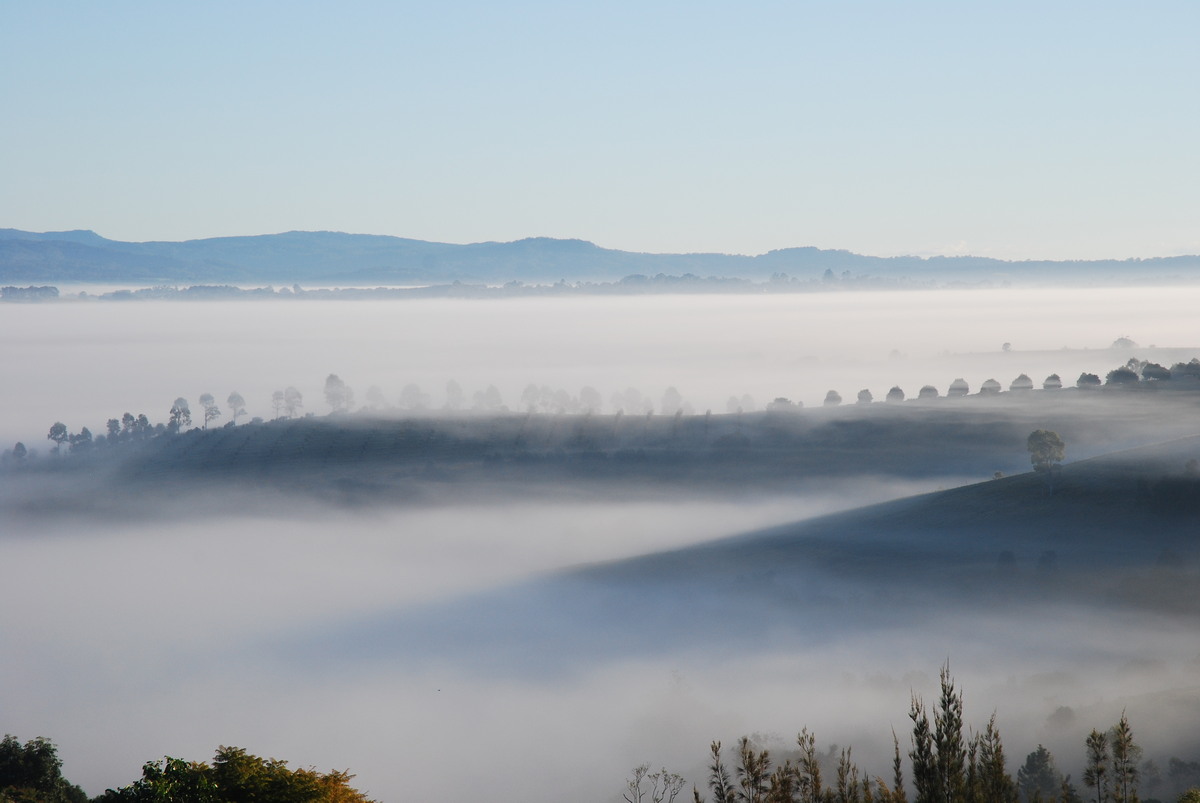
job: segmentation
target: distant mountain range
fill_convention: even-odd
[[[1008,261],[977,257],[876,257],[810,247],[782,249],[755,256],[716,254],[648,254],[607,249],[576,239],[531,238],[503,243],[446,244],[390,236],[321,232],[300,232],[168,242],[128,242],[109,240],[89,230],[39,233],[0,228],[0,283],[176,284],[180,283],[283,284],[324,284],[346,286],[434,284],[456,281],[495,284],[507,282],[611,281],[632,275],[693,275],[766,280],[779,273],[806,280],[833,279],[845,275],[922,282],[1002,283],[1007,282],[1160,282],[1200,278],[1200,255],[1136,260],[1058,261]]]

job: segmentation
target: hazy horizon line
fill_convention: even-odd
[[[1088,257],[1057,257],[1025,256],[1020,258],[997,256],[961,249],[929,250],[899,250],[876,253],[855,250],[851,247],[829,247],[811,244],[782,246],[753,253],[735,250],[643,250],[637,247],[602,245],[583,236],[559,236],[547,234],[532,234],[512,239],[486,239],[459,241],[440,239],[427,239],[410,235],[324,228],[308,229],[300,228],[275,231],[235,234],[215,234],[177,239],[156,238],[150,239],[123,239],[103,234],[93,228],[67,228],[38,231],[13,226],[0,228],[9,231],[40,235],[90,233],[110,242],[138,244],[159,243],[183,243],[276,236],[290,234],[331,234],[361,237],[375,237],[450,246],[505,245],[531,241],[579,242],[607,251],[658,256],[711,256],[755,258],[783,251],[812,249],[824,252],[845,253],[876,259],[979,259],[1007,263],[1040,262],[1063,263],[1094,262],[1134,262],[1177,258],[1200,257],[1200,252],[1176,251],[1149,256],[1143,255]]]

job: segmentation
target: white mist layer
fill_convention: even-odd
[[[468,397],[495,384],[509,409],[521,410],[520,393],[529,383],[578,394],[585,385],[600,390],[607,411],[611,396],[633,386],[658,405],[666,388],[675,387],[696,412],[725,412],[729,396],[751,395],[759,407],[778,396],[817,406],[833,388],[849,403],[865,387],[879,400],[896,384],[912,397],[927,383],[943,393],[960,376],[975,390],[990,377],[1006,386],[1022,372],[1037,383],[1057,372],[1069,386],[1083,370],[1102,376],[1133,354],[1165,363],[1194,356],[1194,311],[1200,303],[1200,288],[1171,288],[972,290],[707,296],[360,302],[168,302],[11,304],[0,310],[0,359],[7,376],[0,388],[0,445],[23,439],[27,446],[47,448],[45,434],[55,420],[101,433],[106,420],[128,411],[163,422],[175,397],[184,396],[196,410],[199,394],[212,393],[220,404],[234,389],[244,396],[250,416],[272,417],[271,392],[293,385],[304,394],[304,412],[327,413],[321,389],[328,373],[338,374],[364,403],[369,387],[378,386],[393,405],[406,385],[416,383],[440,408],[448,380],[457,381]],[[1132,351],[1107,349],[1124,334],[1142,344]]]

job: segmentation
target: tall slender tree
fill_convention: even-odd
[[[966,749],[963,736],[963,699],[961,691],[956,691],[947,663],[940,672],[940,696],[934,722],[934,741],[937,752],[937,800],[941,803],[958,803],[966,798]]]
[[[976,766],[975,775],[978,803],[1016,803],[1019,799],[1017,786],[1007,771],[1001,738],[995,723],[996,716],[994,712],[982,734],[975,739],[976,747]]]
[[[735,768],[739,786],[737,798],[741,803],[764,803],[771,773],[771,763],[768,750],[756,751],[748,737],[742,736],[738,744],[738,762]]]
[[[915,803],[937,803],[936,790],[936,781],[937,771],[933,743],[933,736],[923,701],[919,696],[912,695],[909,716],[913,723],[912,748],[909,753],[915,793]]]
[[[1111,782],[1113,799],[1118,803],[1136,803],[1139,774],[1138,766],[1141,760],[1142,750],[1134,741],[1133,734],[1124,710],[1118,723],[1111,728],[1109,735],[1111,750]]]
[[[798,772],[799,798],[802,803],[820,803],[823,799],[823,791],[820,762],[816,753],[815,742],[815,735],[804,727],[797,738],[800,754]]]
[[[1096,803],[1106,803],[1109,799],[1109,762],[1110,758],[1107,734],[1093,729],[1086,741],[1087,758],[1083,778],[1086,786],[1095,790],[1096,796]]]
[[[718,740],[710,744],[710,751],[712,762],[710,766],[709,787],[714,796],[713,803],[736,803],[735,792],[731,777],[721,758],[721,744]],[[694,796],[699,800],[698,792],[694,792]]]
[[[891,799],[887,803],[908,803],[905,788],[903,774],[903,769],[898,737],[893,729],[894,754],[893,761],[893,785],[891,791]]]

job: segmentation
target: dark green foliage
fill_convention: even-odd
[[[1075,786],[1071,783],[1070,776],[1065,776],[1062,780],[1059,792],[1059,803],[1084,803]]]
[[[913,721],[912,748],[909,753],[915,796],[915,803],[936,803],[937,772],[933,741],[933,737],[923,702],[920,698],[914,695],[911,702],[909,717]]]
[[[1116,803],[1136,803],[1139,774],[1138,766],[1142,755],[1142,750],[1134,741],[1132,731],[1126,716],[1123,711],[1119,722],[1111,728],[1109,735],[1111,750],[1111,785],[1113,798]]]
[[[67,428],[65,424],[61,422],[56,422],[50,427],[47,438],[54,442],[55,446],[55,451],[58,452],[61,448],[62,444],[68,440],[69,436]]]
[[[907,803],[907,799],[903,777],[903,770],[898,738],[893,730],[894,753],[893,764],[893,786],[891,792],[891,800],[887,803]]]
[[[1007,772],[1003,746],[995,722],[994,712],[983,732],[972,739],[971,751],[972,757],[970,773],[972,783],[969,796],[976,803],[1014,803],[1018,800],[1017,787],[1012,778]]]
[[[860,803],[861,799],[859,792],[859,775],[857,766],[851,761],[851,748],[846,748],[841,751],[837,768],[836,785],[832,799],[837,803]]]
[[[736,767],[736,773],[738,781],[737,800],[743,803],[764,803],[771,774],[771,765],[768,750],[756,751],[747,737],[741,737],[738,746],[738,763]]]
[[[1063,779],[1056,769],[1053,758],[1047,749],[1039,744],[1037,749],[1028,755],[1024,764],[1018,771],[1017,782],[1023,799],[1029,801],[1039,794],[1044,800],[1054,795],[1061,787]]]
[[[1060,436],[1055,432],[1042,429],[1031,432],[1027,439],[1027,449],[1030,455],[1030,461],[1036,471],[1050,471],[1054,465],[1062,461],[1065,456],[1065,444]]]
[[[1141,367],[1141,373],[1143,378],[1147,380],[1168,380],[1172,377],[1170,370],[1158,364],[1149,362]]]
[[[1109,785],[1110,781],[1109,770],[1109,754],[1108,739],[1106,734],[1093,729],[1086,741],[1086,764],[1083,778],[1086,786],[1095,790],[1095,799],[1097,803],[1105,803],[1109,798]]]
[[[38,737],[21,744],[14,736],[6,735],[0,743],[0,801],[18,801],[22,803],[85,803],[88,797],[79,787],[69,783],[61,775],[61,763],[55,745],[45,738]]]
[[[798,770],[798,784],[799,802],[804,803],[821,803],[823,790],[820,765],[815,746],[815,735],[804,728],[797,737],[800,754]]]
[[[363,794],[349,785],[352,776],[345,771],[318,772],[312,769],[289,769],[285,761],[259,758],[237,747],[219,747],[211,765],[170,757],[144,764],[142,778],[126,787],[106,791],[94,803],[371,803]]]
[[[1106,376],[1106,385],[1135,385],[1139,380],[1137,372],[1127,367],[1120,367],[1109,372]]]
[[[714,796],[713,803],[736,803],[736,796],[730,775],[721,758],[721,745],[720,741],[715,741],[710,745],[711,761],[710,768],[709,787]]]

